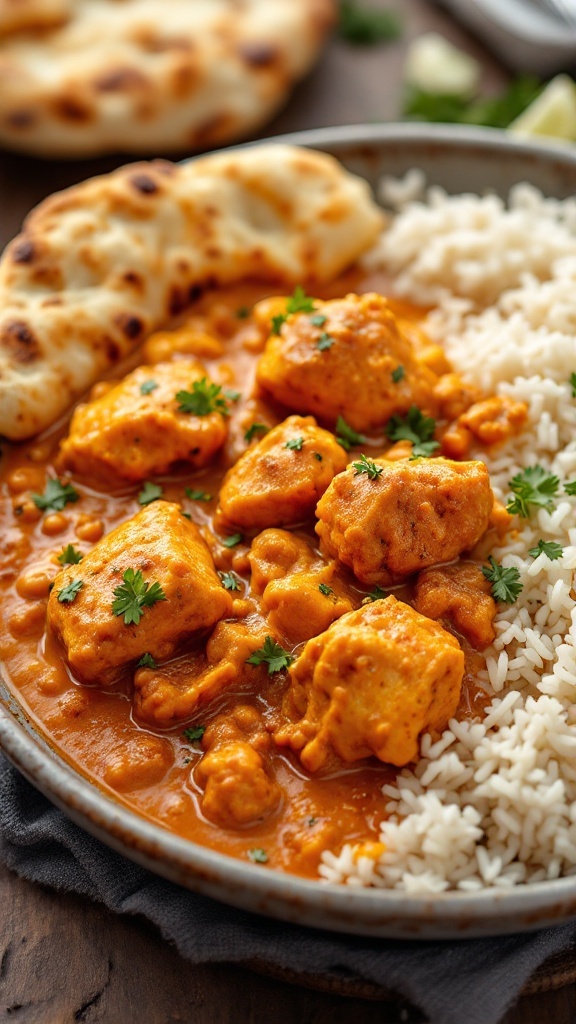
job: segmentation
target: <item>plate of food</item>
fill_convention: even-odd
[[[6,438],[1,468],[2,572],[0,744],[13,763],[76,822],[114,848],[165,877],[236,906],[312,926],[369,935],[430,938],[494,934],[544,926],[576,914],[574,567],[576,563],[575,203],[576,157],[569,148],[533,145],[484,129],[392,125],[324,130],[213,154],[184,164],[137,163],[50,197],[33,212],[0,261],[0,431]]]

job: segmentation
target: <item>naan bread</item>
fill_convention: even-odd
[[[335,277],[375,241],[384,220],[364,181],[349,174],[332,157],[295,147],[269,144],[215,155],[176,165],[161,161],[129,165],[50,197],[28,216],[22,233],[7,248],[0,262],[0,433],[17,440],[29,437],[53,423],[103,372],[134,349],[146,335],[186,309],[207,288],[255,277],[286,289],[299,282],[309,285]]]
[[[45,28],[63,24],[70,16],[72,5],[72,0],[0,0],[0,36],[17,31]]]
[[[114,152],[144,153],[192,150],[216,146],[253,131],[267,120],[286,98],[292,85],[308,72],[335,17],[336,0],[66,0],[0,0],[0,34],[11,29],[34,24],[33,12],[38,10],[38,27],[69,14],[65,25],[40,32],[13,34],[0,41],[0,144],[43,156],[82,156]]]

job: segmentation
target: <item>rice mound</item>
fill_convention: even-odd
[[[325,850],[319,872],[324,880],[356,886],[377,886],[419,893],[504,887],[576,873],[576,608],[572,583],[576,564],[576,498],[564,494],[564,482],[576,480],[576,402],[569,379],[576,370],[576,200],[550,200],[526,183],[513,188],[507,204],[493,195],[451,197],[434,187],[421,200],[423,181],[418,171],[401,180],[383,182],[382,197],[399,212],[366,260],[368,265],[394,275],[398,294],[414,302],[435,307],[424,325],[429,335],[442,342],[455,369],[489,393],[503,393],[528,404],[530,417],[523,433],[491,453],[473,453],[488,465],[495,494],[503,503],[510,495],[509,480],[522,469],[539,463],[561,481],[553,511],[539,509],[492,553],[498,562],[519,568],[523,590],[513,605],[499,605],[494,645],[485,652],[486,666],[479,678],[492,698],[482,721],[452,721],[437,743],[423,735],[420,761],[383,788],[389,818],[382,823],[380,838],[386,849],[377,859],[348,843],[337,856]],[[553,562],[543,553],[535,559],[527,553],[542,539],[561,543],[563,555]]]

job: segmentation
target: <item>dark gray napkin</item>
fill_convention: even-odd
[[[526,980],[545,959],[576,942],[576,923],[521,936],[452,942],[407,942],[348,937],[278,922],[225,906],[164,880],[115,853],[72,823],[21,777],[6,760],[0,756],[0,855],[8,866],[27,879],[85,895],[118,913],[143,915],[159,927],[163,937],[174,942],[181,955],[194,963],[211,962],[245,963],[256,958],[293,971],[313,972],[346,979],[357,977],[393,989],[423,1010],[434,1024],[462,1024],[463,1013],[468,1024],[496,1024],[516,998]]]

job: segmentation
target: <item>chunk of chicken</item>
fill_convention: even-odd
[[[262,388],[287,407],[299,412],[313,414],[332,428],[340,414],[357,431],[370,430],[382,425],[395,413],[405,414],[413,404],[428,411],[434,409],[433,388],[436,378],[432,371],[416,359],[413,344],[399,329],[397,321],[386,300],[377,293],[362,295],[349,294],[345,298],[315,303],[314,313],[301,313],[290,315],[277,334],[272,334],[258,363],[257,378]]]
[[[232,601],[216,573],[211,556],[196,526],[183,517],[178,505],[157,500],[100,540],[78,565],[67,566],[58,573],[48,603],[48,625],[63,645],[66,658],[74,674],[82,682],[106,685],[114,681],[122,669],[148,652],[158,661],[170,657],[182,641],[211,628],[221,618],[231,613]],[[141,574],[134,586],[142,593],[146,583],[149,589],[158,582],[165,598],[141,606],[134,600],[141,621],[126,623],[126,614],[115,614],[112,609],[118,587],[132,589],[123,577],[129,569]],[[70,600],[65,600],[66,588],[76,581],[82,583]]]
[[[460,463],[441,458],[421,459],[410,461],[375,460],[375,465],[383,471],[375,480],[351,466],[333,480],[317,507],[318,524],[315,529],[321,539],[323,550],[348,565],[360,581],[368,584],[388,584],[436,563],[451,561],[464,551],[470,550],[486,530],[494,501],[487,470],[483,463],[474,461]]]
[[[140,367],[94,400],[79,406],[72,417],[69,436],[62,442],[58,464],[85,478],[106,480],[112,475],[129,481],[139,481],[166,471],[177,462],[184,462],[195,468],[205,466],[225,442],[227,434],[227,418],[219,411],[209,411],[202,415],[180,411],[176,395],[180,392],[193,392],[193,384],[206,378],[206,370],[198,360],[183,359],[172,362]]]
[[[415,608],[422,614],[434,619],[448,619],[476,650],[483,650],[494,640],[495,634],[493,622],[496,612],[496,605],[491,595],[491,584],[484,576],[478,566],[472,562],[463,562],[456,564],[433,567],[425,570],[418,575],[415,591]]]
[[[260,534],[253,542],[249,556],[252,573],[253,590],[262,595],[261,610],[266,615],[271,634],[281,636],[293,646],[322,632],[336,619],[354,607],[344,592],[335,574],[336,564],[318,557],[307,542],[283,530],[269,529]]]
[[[323,634],[309,641],[290,671],[294,705],[304,716],[300,722],[283,726],[275,736],[276,742],[298,751],[304,768],[313,772],[321,769],[334,751],[343,761],[350,762],[372,755],[383,761],[399,766],[406,765],[417,757],[419,737],[423,730],[442,731],[458,705],[464,669],[464,655],[456,639],[437,623],[421,615],[408,605],[390,596],[341,617]]]
[[[291,416],[269,432],[264,438],[245,452],[226,475],[220,492],[219,519],[233,525],[248,529],[262,529],[266,527],[296,524],[312,516],[317,502],[335,475],[344,469],[347,461],[346,454],[333,435],[318,426],[312,417]]]
[[[205,653],[183,659],[158,668],[139,668],[134,677],[134,703],[136,716],[141,720],[154,726],[163,728],[175,722],[185,721],[221,697],[232,687],[236,688],[247,680],[254,681],[254,668],[246,664],[247,660],[264,642],[267,632],[260,624],[233,621],[219,623],[208,641]]]

